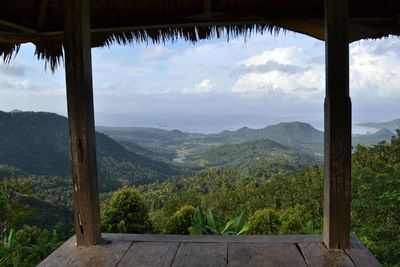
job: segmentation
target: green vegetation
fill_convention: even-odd
[[[353,188],[352,217],[353,230],[363,243],[367,245],[369,249],[375,253],[379,259],[385,263],[395,265],[400,263],[400,130],[397,130],[397,136],[389,143],[383,143],[367,148],[359,145],[353,156],[353,177],[352,184]]]
[[[49,255],[53,251],[57,248],[72,235],[72,231],[62,225],[55,227],[50,231],[46,229],[42,229],[34,226],[29,226],[25,225],[15,232],[14,228],[5,233],[4,242],[0,242],[0,266],[8,267],[19,266],[23,267],[34,266]]]
[[[8,113],[0,111],[0,165],[0,178],[18,175],[57,176],[63,177],[70,175],[70,151],[68,137],[67,118],[52,113],[40,112],[16,112]],[[162,180],[172,176],[178,176],[185,172],[183,169],[172,164],[145,156],[136,153],[128,150],[104,134],[96,133],[97,160],[101,192],[115,190],[125,185],[145,183]]]
[[[259,235],[263,234],[267,235],[272,234],[277,234],[281,225],[281,220],[280,222],[279,214],[276,210],[269,208],[263,208],[265,209],[260,209],[256,211],[252,217],[250,217],[249,224],[249,234],[255,235],[259,234]]]
[[[174,131],[152,130],[148,135],[148,129],[118,130],[124,134],[123,146],[103,134],[97,134],[97,146],[102,222],[103,231],[111,232],[190,234],[293,234],[322,232],[323,198],[323,169],[319,157],[321,133],[309,125],[301,123],[284,123],[257,130],[247,128],[210,135],[191,134]],[[0,113],[0,143],[3,147],[0,151],[0,266],[33,266],[72,234],[72,184],[69,175],[69,151],[66,133],[66,118],[48,113]],[[371,135],[361,142],[370,146],[357,146],[354,150],[352,168],[352,231],[386,266],[399,266],[400,258],[400,131],[390,142],[383,142],[373,145],[365,140],[373,140]],[[160,157],[169,154],[170,159],[178,156],[185,162],[179,167]],[[374,135],[374,142],[390,133],[383,130]],[[153,151],[158,146],[164,148],[159,152]],[[142,143],[134,144],[139,136]]]
[[[165,226],[165,233],[168,234],[173,234],[188,235],[189,233],[189,228],[193,225],[194,221],[195,209],[192,205],[186,205],[182,207],[169,218]]]
[[[239,216],[227,222],[223,228],[220,228],[220,224],[214,216],[213,209],[208,208],[206,215],[200,207],[197,207],[195,211],[194,216],[193,226],[189,228],[190,234],[196,235],[200,234],[221,235],[237,235],[246,234],[249,228],[247,223],[248,217],[248,210],[243,210]]]
[[[273,141],[266,139],[262,139],[263,140],[250,141],[237,144],[226,144],[214,147],[207,150],[199,155],[199,158],[203,161],[203,165],[210,167],[215,167],[230,168],[244,170],[248,170],[255,169],[256,166],[270,166],[266,173],[269,173],[275,169],[276,170],[284,169],[289,171],[298,170],[307,166],[322,163],[319,158],[295,148],[291,148]]]
[[[101,217],[102,230],[105,232],[116,233],[148,233],[152,231],[152,225],[149,219],[148,212],[143,199],[139,192],[133,188],[124,187],[113,194],[109,203],[103,210]]]

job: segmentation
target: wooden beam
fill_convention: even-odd
[[[64,7],[65,11],[65,64],[67,91],[69,132],[70,138],[72,174],[74,185],[74,198],[75,226],[78,246],[82,245],[85,246],[94,245],[102,243],[100,224],[96,158],[93,95],[91,53],[90,28],[90,5],[89,0],[67,0]]]
[[[325,156],[324,205],[324,232],[323,236],[326,246],[330,249],[349,248],[350,218],[351,186],[351,101],[349,95],[349,44],[348,4],[348,0],[325,0],[325,28],[326,64],[326,87],[325,110]]]
[[[6,20],[0,19],[0,25],[2,25],[16,30],[20,32],[28,34],[32,34],[36,33],[36,31],[30,28],[14,23]]]
[[[38,15],[37,22],[36,30],[39,31],[41,31],[43,27],[45,20],[47,12],[48,4],[49,0],[42,0],[40,3]]]
[[[204,0],[204,13],[208,13],[208,14],[212,13],[212,0]]]

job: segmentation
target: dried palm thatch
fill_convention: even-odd
[[[254,32],[276,34],[283,30],[289,30],[306,34],[321,40],[324,39],[324,0],[162,0],[91,0],[91,33],[92,47],[108,46],[114,43],[125,45],[138,42],[151,43],[160,43],[176,40],[180,38],[190,42],[196,42],[201,39],[222,38],[228,39],[240,35],[248,36]],[[50,64],[51,70],[55,69],[62,59],[64,38],[63,31],[63,10],[64,0],[0,0],[0,58],[7,63],[17,54],[21,44],[31,42],[36,46],[36,56]],[[349,0],[350,28],[350,42],[366,38],[379,38],[391,35],[400,35],[400,0]]]

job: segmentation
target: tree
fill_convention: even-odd
[[[279,217],[279,213],[273,209],[267,208],[263,209],[261,209],[256,211],[253,216],[251,216],[249,221],[250,225],[249,234],[255,235],[258,234],[277,234],[281,225],[281,222]]]
[[[101,220],[103,231],[109,232],[126,233],[148,233],[152,231],[152,225],[149,219],[148,210],[140,193],[135,189],[131,187],[124,187],[113,194],[109,203],[104,209],[102,213]]]
[[[191,227],[193,223],[194,219],[195,208],[190,205],[186,205],[182,207],[170,217],[166,224],[165,231],[165,233],[169,234],[173,234],[188,235],[189,233],[189,227]]]

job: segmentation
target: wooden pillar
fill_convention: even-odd
[[[67,91],[69,131],[70,139],[72,173],[74,185],[74,204],[76,237],[78,246],[88,246],[102,243],[100,224],[96,158],[94,116],[92,75],[91,56],[90,23],[90,0],[65,0],[64,5],[65,19],[64,17],[65,37],[65,67]]]
[[[324,205],[324,229],[323,238],[326,245],[329,249],[349,248],[351,190],[351,102],[349,94],[349,67],[348,16],[348,0],[325,0],[325,27],[326,67],[326,87],[325,110],[325,156]]]

